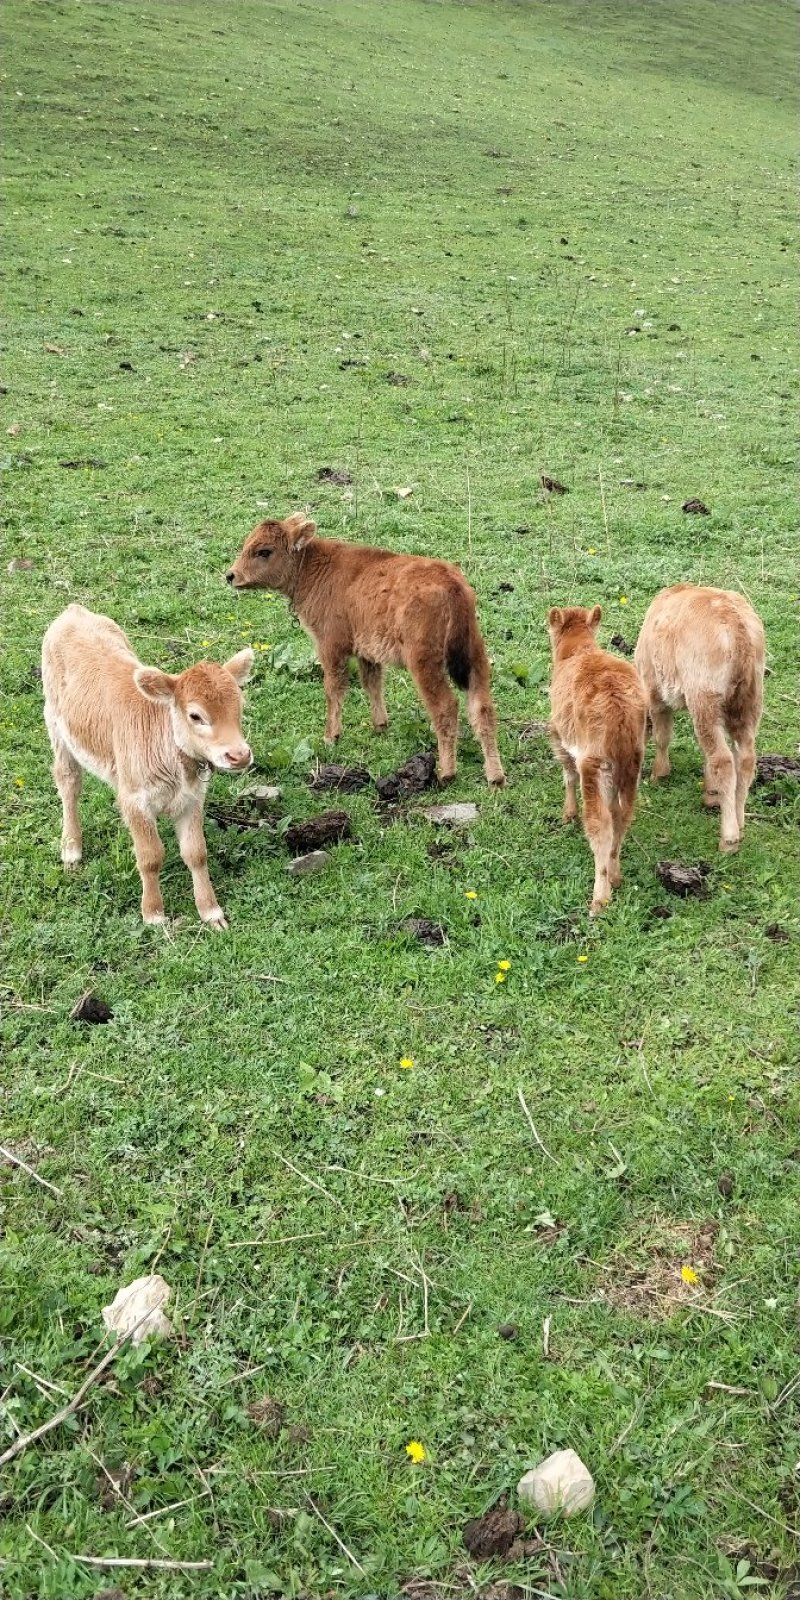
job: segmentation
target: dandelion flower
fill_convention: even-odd
[[[597,552],[595,547],[589,547],[587,550],[587,554],[590,556],[595,556]]]
[[[202,639],[201,642],[201,647],[205,648],[211,645],[211,639]]]
[[[505,982],[507,977],[506,971],[498,970],[495,976],[495,980],[497,984],[501,984]]]
[[[407,1456],[416,1464],[420,1464],[426,1460],[426,1452],[422,1443],[416,1440],[412,1440],[405,1447]]]
[[[477,892],[473,890],[468,890],[470,891],[465,891],[465,897],[469,900],[476,900],[478,896],[477,897]]]
[[[579,954],[576,959],[578,963],[583,964],[587,962],[589,958],[587,954]]]
[[[400,1058],[399,1065],[402,1069],[412,1069],[415,1064],[414,1059],[406,1056]]]
[[[25,781],[22,777],[17,777],[14,781],[16,786],[20,788],[24,787]]]
[[[698,1274],[690,1265],[684,1264],[681,1268],[681,1277],[684,1283],[690,1286],[696,1285],[699,1281]]]
[[[629,602],[627,596],[623,595],[619,597],[619,605],[627,605]]]
[[[498,970],[506,974],[511,968],[511,962],[508,960],[502,960],[498,962]]]

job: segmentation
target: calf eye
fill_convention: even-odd
[[[198,713],[194,711],[189,713],[189,720],[198,725],[205,725],[204,718]]]
[[[258,558],[266,560],[273,554],[273,550],[270,548],[264,548],[256,552]]]

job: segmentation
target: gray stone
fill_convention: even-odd
[[[480,813],[477,805],[472,802],[435,805],[424,808],[421,814],[433,824],[454,827],[467,827],[478,819]]]
[[[297,857],[288,864],[287,871],[290,875],[299,877],[313,874],[324,870],[330,860],[330,853],[324,850],[316,850],[307,854]]]

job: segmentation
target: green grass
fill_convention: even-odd
[[[89,1370],[105,1302],[155,1261],[173,1287],[178,1343],[125,1352],[78,1416],[0,1474],[0,1592],[9,1599],[83,1600],[115,1580],[132,1596],[395,1596],[414,1578],[445,1600],[498,1580],[568,1600],[697,1600],[796,1591],[797,1405],[774,1400],[796,1373],[798,832],[792,788],[754,789],[742,851],[719,858],[716,819],[701,811],[699,753],[683,725],[668,787],[643,787],[614,907],[590,925],[591,858],[580,834],[560,826],[561,778],[545,743],[520,731],[546,714],[548,603],[602,602],[601,639],[635,632],[655,590],[680,578],[745,588],[766,622],[770,669],[760,749],[796,750],[797,504],[793,494],[791,8],[778,4],[358,3],[8,3],[5,12],[7,335],[3,438],[3,1048],[0,1139],[64,1192],[60,1199],[3,1165],[0,1446],[43,1421]],[[346,798],[359,842],[339,846],[325,876],[292,881],[279,837],[208,828],[212,875],[232,928],[219,938],[200,930],[172,836],[164,876],[170,937],[140,926],[136,866],[107,789],[86,783],[84,868],[64,878],[36,667],[43,629],[70,598],[113,614],[145,660],[169,666],[266,643],[250,692],[247,726],[266,780],[282,782],[286,816],[323,809],[306,784],[312,754],[322,754],[323,695],[298,628],[279,599],[227,593],[222,575],[264,502],[278,515],[307,504],[325,532],[458,559],[475,587],[494,669],[509,789],[490,795],[468,740],[454,796],[479,800],[481,820],[438,861],[415,809],[386,826],[367,794]],[[460,1530],[545,1453],[574,1446],[598,1478],[595,1512],[549,1530],[550,1551],[508,1567],[468,1564]],[[341,755],[383,773],[431,740],[410,681],[389,682],[390,736],[374,740],[360,691],[348,698]],[[669,901],[654,876],[660,857],[713,863],[706,901]],[[212,1573],[96,1572],[69,1559],[76,1553],[214,1561]],[[426,951],[395,931],[415,913],[446,924],[447,946]],[[80,1028],[68,1013],[87,987],[112,1003],[112,1025]],[[134,1470],[126,1506],[104,1509],[97,1464]],[[284,1402],[287,1428],[274,1440],[246,1409],[266,1392]],[[641,1307],[637,1273],[676,1294]],[[323,465],[349,469],[350,489],[317,483]],[[698,1291],[676,1289],[680,1264],[695,1262]],[[542,503],[542,470],[571,489]],[[550,1160],[535,1143],[517,1097],[520,1086]],[[680,513],[690,494],[712,506],[708,519]],[[211,799],[225,805],[240,786],[215,778]],[[358,1571],[317,1516],[312,1501],[362,1566]],[[131,1529],[133,1515],[190,1502]],[[61,1388],[47,1394],[16,1363]]]

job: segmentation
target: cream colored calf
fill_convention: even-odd
[[[765,645],[763,624],[747,600],[737,592],[682,584],[660,591],[647,610],[633,659],[647,692],[656,750],[652,779],[666,777],[671,770],[668,753],[675,709],[688,708],[704,758],[704,804],[721,810],[721,851],[737,851],[744,828],[746,800],[755,770],[755,738],[762,713]]]
[[[240,772],[249,766],[252,754],[241,731],[242,688],[252,669],[253,652],[245,648],[224,665],[203,661],[175,676],[140,664],[122,630],[112,620],[73,603],[50,625],[43,640],[42,673],[45,698],[44,715],[54,753],[53,776],[64,807],[60,857],[66,868],[77,866],[83,854],[78,805],[84,768],[116,791],[120,813],[132,836],[142,887],[142,917],[147,924],[164,922],[164,908],[158,879],[165,854],[155,820],[163,814],[173,820],[182,858],[192,874],[195,903],[201,919],[216,929],[228,926],[209,877],[203,823],[205,792],[211,769]]]

